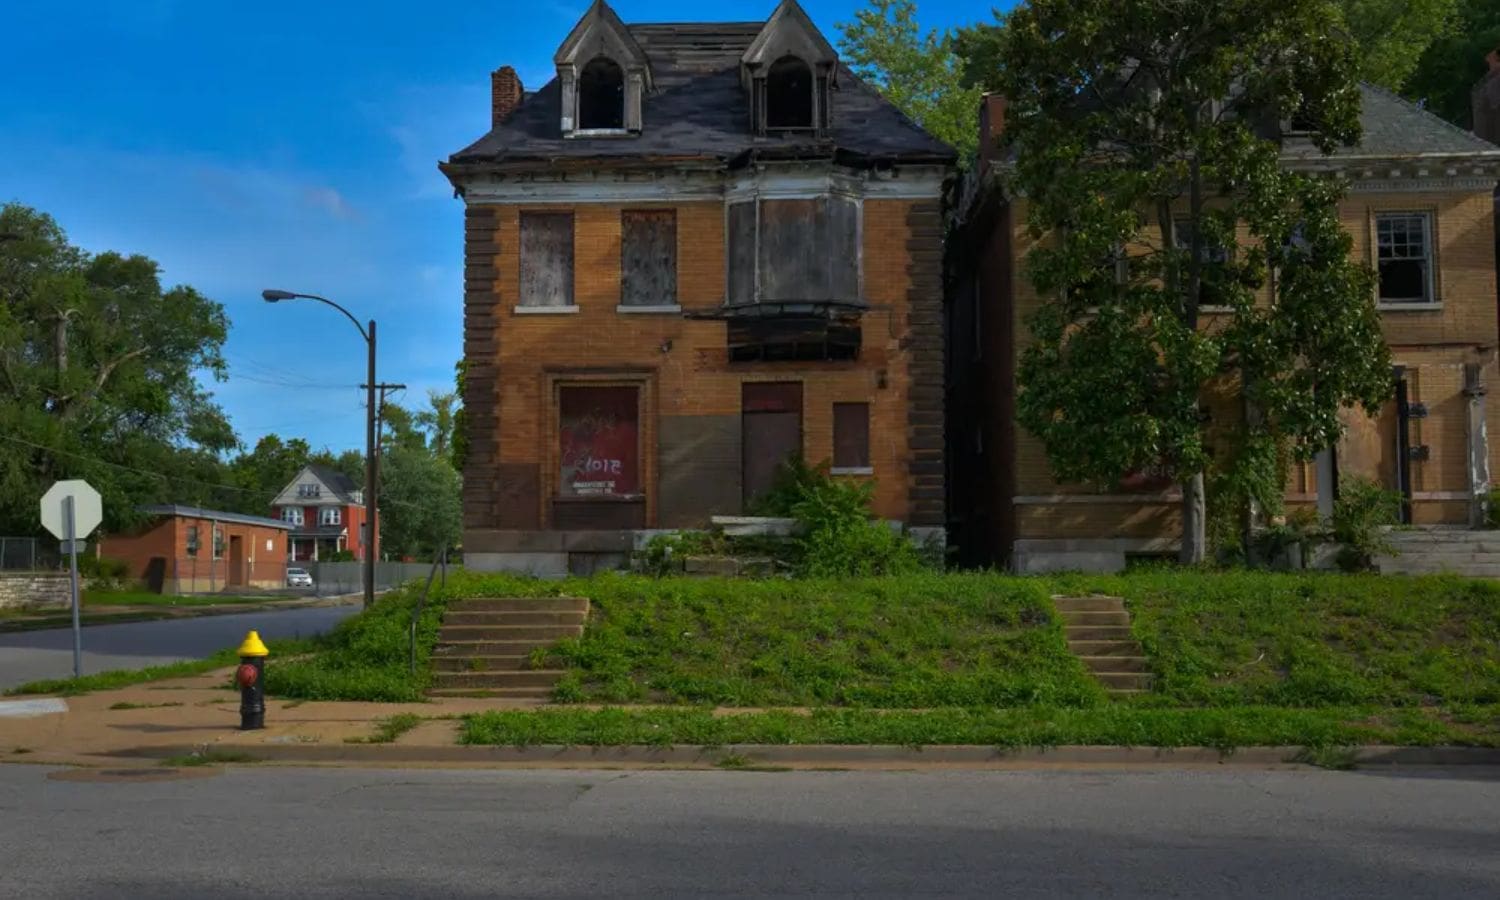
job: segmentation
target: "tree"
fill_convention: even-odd
[[[922,34],[917,27],[915,0],[870,0],[869,6],[856,12],[854,22],[840,24],[842,53],[857,75],[877,87],[888,100],[931,134],[959,150],[959,160],[967,161],[976,150],[980,90],[962,83],[963,62],[954,51],[953,33],[932,31]]]
[[[428,392],[429,409],[418,412],[414,418],[416,426],[426,431],[429,436],[429,444],[434,454],[441,458],[450,458],[455,419],[455,406],[458,401],[458,395],[452,392],[443,393],[431,388]]]
[[[466,409],[460,404],[453,417],[452,450],[452,463],[456,471],[462,474],[465,468],[469,447]],[[455,391],[458,401],[462,405],[465,392],[466,360],[460,359],[455,365]]]
[[[206,463],[237,444],[226,419],[194,377],[198,371],[220,379],[226,369],[220,352],[229,326],[222,307],[186,285],[163,289],[157,264],[144,256],[107,252],[94,255],[70,244],[58,224],[43,213],[11,202],[0,211],[0,309],[0,455],[0,532],[29,534],[35,530],[36,500],[51,481],[61,477],[87,477],[104,495],[107,529],[133,521],[139,503],[176,501],[177,489],[195,490],[179,473],[188,468],[201,474]]]
[[[1452,34],[1458,0],[1338,0],[1348,33],[1360,50],[1360,77],[1397,92],[1405,86],[1429,47]]]
[[[459,475],[448,462],[421,448],[400,445],[384,453],[381,460],[379,506],[382,546],[389,554],[421,558],[430,556],[440,548],[456,546],[461,535],[460,512],[461,503]]]
[[[1422,55],[1403,92],[1409,97],[1424,102],[1429,109],[1460,127],[1472,128],[1471,90],[1488,72],[1485,57],[1489,52],[1500,49],[1500,0],[1460,0],[1457,27],[1434,42]]]
[[[993,82],[1009,99],[1008,132],[1018,156],[1013,179],[1034,244],[1026,270],[1043,303],[1028,320],[1033,339],[1019,361],[1018,419],[1044,442],[1054,472],[1065,481],[1112,484],[1132,471],[1157,468],[1182,486],[1182,561],[1195,564],[1205,557],[1205,476],[1211,467],[1210,434],[1230,437],[1235,452],[1216,461],[1226,486],[1273,509],[1282,499],[1286,455],[1305,457],[1333,444],[1341,432],[1339,410],[1357,403],[1374,412],[1392,391],[1389,360],[1374,306],[1374,272],[1349,258],[1352,242],[1336,215],[1345,186],[1332,178],[1283,168],[1277,140],[1258,124],[1298,119],[1325,152],[1359,137],[1357,51],[1340,29],[1340,10],[1329,0],[1221,0],[1215,3],[1162,3],[1157,0],[1034,0],[1012,12],[999,39],[1004,65]],[[1205,317],[1205,306],[1228,311]]]

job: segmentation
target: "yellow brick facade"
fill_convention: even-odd
[[[911,450],[908,425],[909,303],[913,283],[912,222],[924,215],[936,222],[937,201],[867,200],[862,205],[863,296],[871,309],[862,316],[862,347],[855,361],[729,362],[723,320],[691,317],[723,306],[726,292],[725,203],[718,201],[659,203],[498,204],[486,206],[494,230],[482,232],[495,261],[476,297],[472,278],[467,304],[491,304],[495,338],[484,359],[467,350],[470,367],[492,365],[497,382],[491,409],[469,407],[493,418],[493,446],[478,458],[492,458],[500,467],[535,467],[540,473],[539,490],[522,501],[536,504],[535,513],[508,518],[503,487],[497,512],[465,513],[468,528],[509,528],[513,521],[546,529],[555,527],[550,506],[559,489],[557,386],[576,383],[637,384],[642,388],[641,473],[648,527],[678,527],[706,522],[663,521],[656,497],[661,478],[658,425],[670,417],[742,415],[742,384],[755,381],[798,382],[802,387],[802,453],[814,464],[833,456],[833,403],[868,402],[872,477],[875,483],[874,512],[881,517],[908,521],[911,505]],[[665,207],[676,213],[678,313],[620,312],[622,212]],[[520,215],[528,211],[570,212],[573,217],[575,313],[519,313]],[[466,482],[485,479],[483,471],[466,473]]]
[[[1405,366],[1410,402],[1425,404],[1428,416],[1410,420],[1410,445],[1427,448],[1428,459],[1411,463],[1412,517],[1414,524],[1466,524],[1470,514],[1469,442],[1466,421],[1469,400],[1464,392],[1464,364],[1480,364],[1483,380],[1492,390],[1500,385],[1500,369],[1496,363],[1497,327],[1495,204],[1490,191],[1378,192],[1354,191],[1340,206],[1340,216],[1354,239],[1353,256],[1375,266],[1375,219],[1382,212],[1423,212],[1432,215],[1435,301],[1431,306],[1381,309],[1383,328],[1395,365]],[[1015,490],[1012,534],[1015,539],[1172,538],[1181,534],[1175,489],[1153,495],[1100,494],[1086,486],[1062,484],[1053,479],[1041,441],[1017,426],[1010,458],[997,464],[1013,466]],[[1339,477],[1369,476],[1394,489],[1396,466],[1396,414],[1393,400],[1372,420],[1356,409],[1347,414],[1348,431],[1337,451]],[[1040,302],[1024,273],[1024,258],[1034,244],[1025,227],[1024,201],[1013,202],[1009,230],[1013,259],[1010,291],[1014,301],[1008,320],[1018,346],[1030,341],[1026,320]],[[1291,505],[1314,504],[1319,491],[1315,464],[1295,464],[1287,487]],[[1485,403],[1491,473],[1500,473],[1500,398],[1492,397]]]

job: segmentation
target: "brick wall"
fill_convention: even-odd
[[[686,319],[680,314],[619,313],[621,212],[627,209],[671,208],[677,211],[678,301],[685,310],[718,308],[725,298],[724,205],[717,203],[470,206],[466,216],[465,354],[469,365],[466,391],[471,447],[465,474],[465,528],[527,529],[550,525],[550,501],[558,486],[555,388],[578,379],[640,384],[643,394],[641,481],[647,497],[647,524],[664,524],[657,488],[665,479],[685,502],[668,510],[669,525],[684,525],[703,510],[679,471],[664,477],[658,437],[691,432],[691,423],[670,423],[672,419],[703,417],[721,431],[741,415],[741,385],[747,381],[800,381],[803,386],[803,452],[813,463],[832,456],[832,404],[863,401],[871,406],[870,440],[877,515],[916,523],[942,525],[942,445],[941,228],[939,201],[869,200],[863,204],[863,285],[871,310],[862,317],[862,350],[855,361],[729,364],[723,321]],[[530,209],[570,210],[574,216],[574,314],[519,314],[519,213]],[[739,478],[736,438],[720,434],[703,457],[688,459],[698,478]],[[670,436],[672,465],[693,454]]]
[[[1457,496],[1468,491],[1468,447],[1465,424],[1467,398],[1463,396],[1463,365],[1482,364],[1484,380],[1493,390],[1500,376],[1495,359],[1497,337],[1494,200],[1488,192],[1411,193],[1352,193],[1340,206],[1340,217],[1354,238],[1353,255],[1374,266],[1375,217],[1379,212],[1424,211],[1433,214],[1436,306],[1428,308],[1382,310],[1383,330],[1396,364],[1406,366],[1411,401],[1427,404],[1429,417],[1411,421],[1410,444],[1428,446],[1429,460],[1412,463],[1413,517],[1416,524],[1461,523],[1467,520],[1467,502]],[[1087,486],[1059,484],[1052,476],[1041,441],[1018,427],[1009,458],[994,463],[1015,468],[1015,536],[1019,538],[1170,537],[1180,533],[1179,513],[1172,495],[1100,496]],[[1340,477],[1367,476],[1395,487],[1395,410],[1392,402],[1373,420],[1354,410],[1348,413],[1348,432],[1338,451]],[[1017,352],[1030,340],[1026,319],[1040,302],[1020,265],[1010,271],[1004,285],[991,289],[988,302],[998,305],[1005,290],[1015,299],[1005,324],[1016,337]],[[1295,504],[1314,502],[1318,488],[1314,463],[1293,465],[1287,498]],[[1015,260],[1022,260],[1035,243],[1026,231],[1024,200],[1014,203],[1010,228]],[[1492,397],[1486,407],[1492,473],[1500,474],[1500,402]]]
[[[99,555],[128,563],[128,576],[166,592],[196,592],[217,591],[236,586],[267,588],[284,587],[287,555],[287,531],[280,528],[220,520],[217,524],[222,534],[222,552],[215,557],[213,538],[214,520],[206,518],[164,517],[153,521],[134,532],[104,536],[99,543]],[[198,528],[197,553],[188,553],[188,535],[190,525]]]
[[[44,610],[71,609],[70,577],[67,573],[0,571],[0,609]]]

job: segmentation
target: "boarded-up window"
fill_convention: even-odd
[[[528,307],[557,307],[573,305],[573,217],[571,213],[550,213],[529,212],[520,214],[520,305]]]
[[[855,201],[841,198],[821,198],[809,200],[769,200],[761,202],[758,232],[759,300],[771,302],[857,302],[859,298],[859,207]]]
[[[728,242],[727,252],[729,273],[728,298],[730,305],[750,304],[756,302],[756,202],[740,202],[729,205],[727,226]]]
[[[559,493],[566,497],[614,497],[639,495],[640,491],[639,467],[638,388],[631,386],[564,386],[559,389],[559,412],[561,463]]]
[[[676,215],[672,209],[622,212],[621,303],[628,306],[663,306],[677,304],[676,268],[677,263]]]
[[[833,428],[834,445],[833,464],[834,469],[865,469],[870,467],[869,428],[869,409],[867,403],[834,403],[833,408],[834,417]]]

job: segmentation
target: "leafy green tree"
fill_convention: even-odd
[[[222,307],[188,286],[162,288],[157,264],[144,256],[107,252],[93,255],[71,244],[55,221],[41,212],[11,202],[0,211],[0,335],[0,532],[31,534],[37,530],[35,502],[51,481],[63,477],[87,477],[103,493],[107,529],[132,521],[137,504],[180,500],[175,477],[186,467],[204,475],[213,458],[237,445],[226,419],[194,376],[199,371],[221,378],[225,370],[221,350],[229,324]]]
[[[1433,44],[1452,34],[1459,0],[1339,0],[1348,33],[1360,50],[1359,59],[1360,77],[1398,92],[1406,85],[1424,54]]]
[[[396,403],[388,401],[380,405],[380,446],[383,452],[396,448],[427,450],[426,437],[418,427],[416,418],[411,411]]]
[[[455,365],[455,394],[460,405],[454,414],[452,440],[452,463],[456,471],[463,473],[469,449],[469,440],[467,430],[467,416],[465,408],[462,406],[465,389],[466,360],[460,359]]]
[[[1336,216],[1344,185],[1332,178],[1283,168],[1277,140],[1258,126],[1298,117],[1325,152],[1359,137],[1358,51],[1340,29],[1341,12],[1331,0],[1220,0],[1214,3],[1163,3],[1158,0],[1032,0],[1011,13],[999,40],[1003,65],[992,84],[1009,98],[1008,132],[1018,152],[1014,180],[1035,245],[1027,257],[1027,273],[1044,302],[1029,320],[1033,343],[1021,354],[1018,418],[1044,442],[1053,469],[1062,480],[1111,485],[1127,473],[1155,467],[1182,485],[1182,561],[1195,564],[1205,558],[1205,477],[1212,463],[1208,435],[1232,422],[1234,454],[1218,461],[1237,481],[1240,494],[1274,508],[1282,496],[1285,454],[1307,457],[1338,439],[1340,409],[1358,403],[1374,411],[1391,392],[1389,360],[1373,301],[1374,273],[1349,257],[1352,243]],[[1229,415],[1210,422],[1205,404],[1214,396],[1232,398]]]
[[[839,45],[845,59],[861,78],[876,86],[887,99],[928,132],[957,149],[961,161],[967,161],[976,149],[980,91],[962,83],[963,62],[955,52],[952,32],[919,31],[914,0],[869,0],[869,6],[856,12],[854,21],[838,25],[843,34]]]
[[[1472,128],[1471,91],[1489,70],[1484,57],[1490,52],[1500,49],[1500,0],[1460,0],[1456,28],[1434,42],[1422,55],[1403,93],[1425,103],[1429,109],[1460,127]]]
[[[439,457],[449,459],[451,453],[455,419],[455,407],[458,401],[458,395],[452,392],[442,392],[430,389],[428,393],[429,408],[415,413],[414,420],[416,426],[427,432],[432,452]]]
[[[396,556],[429,557],[442,546],[455,547],[461,535],[460,512],[461,504],[459,475],[449,463],[423,448],[399,445],[383,453],[381,461],[379,506],[383,552]]]

